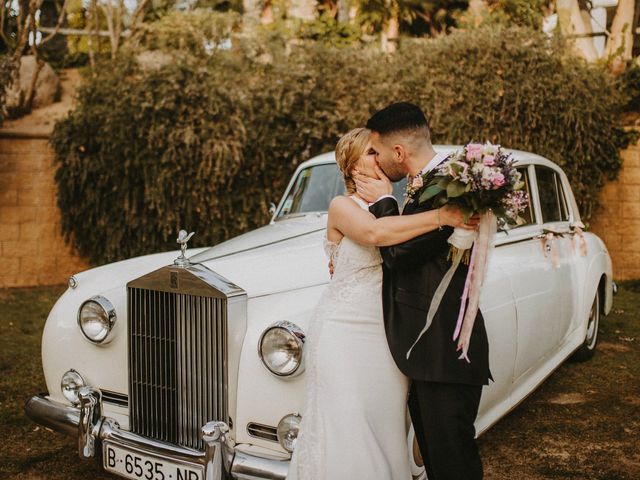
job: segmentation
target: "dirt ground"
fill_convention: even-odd
[[[557,479],[596,480],[640,480],[640,335],[640,281],[626,283],[615,298],[613,312],[600,323],[598,350],[593,359],[585,363],[565,363],[523,403],[480,438],[480,443],[487,479],[496,480],[526,479],[531,480]]]
[[[581,364],[565,363],[532,395],[479,439],[487,480],[540,480],[544,479],[601,480],[639,480],[640,474],[640,281],[625,283],[615,299],[614,310],[601,324],[598,351],[591,361]],[[23,413],[24,402],[31,393],[45,391],[40,358],[40,340],[46,315],[64,287],[0,290],[0,479],[42,480],[116,479],[100,470],[94,462],[82,462],[77,459],[75,441],[35,425]]]

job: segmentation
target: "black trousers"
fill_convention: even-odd
[[[476,418],[483,386],[418,381],[413,379],[408,404],[414,428],[429,480],[481,480],[483,476],[483,468],[476,443],[474,422]]]

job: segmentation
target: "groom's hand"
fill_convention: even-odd
[[[358,195],[364,200],[369,203],[375,202],[383,196],[391,194],[393,190],[391,182],[381,169],[376,164],[374,167],[377,178],[367,176],[358,172],[354,172],[354,179]]]
[[[469,230],[477,230],[480,220],[479,214],[471,217],[465,223],[464,219],[464,215],[458,207],[450,205],[445,205],[439,209],[441,224],[450,226],[456,228],[461,228]]]

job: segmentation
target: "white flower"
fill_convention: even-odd
[[[480,162],[476,163],[474,163],[471,168],[472,173],[476,174],[480,174],[482,172],[484,177],[484,175],[483,171],[486,167]]]
[[[494,145],[489,142],[487,142],[482,146],[482,151],[483,155],[490,155],[494,156],[497,152],[499,148],[499,145]]]

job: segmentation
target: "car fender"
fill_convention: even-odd
[[[589,256],[589,261],[586,270],[585,279],[582,293],[583,303],[581,301],[580,318],[584,319],[581,324],[581,333],[586,334],[587,321],[592,301],[597,291],[604,276],[604,294],[600,300],[603,315],[608,314],[612,306],[612,297],[613,293],[612,282],[612,262],[606,247],[600,238],[593,234],[585,234],[585,239],[587,243],[587,251],[594,250],[597,252]]]

